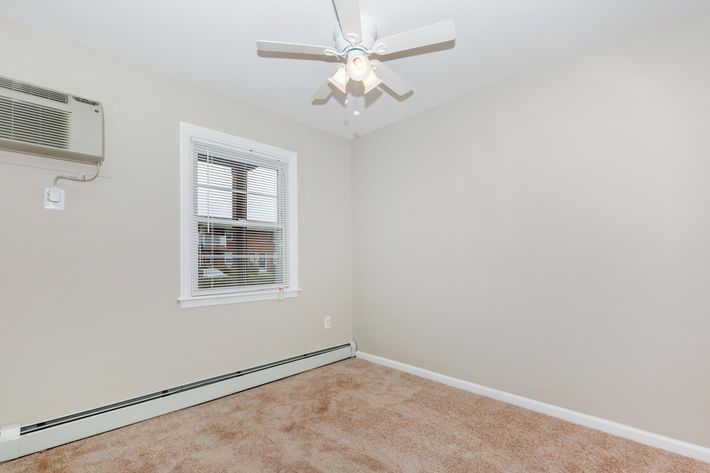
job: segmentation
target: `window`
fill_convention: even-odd
[[[188,307],[291,297],[298,294],[296,195],[296,153],[183,123],[181,128],[181,307]]]

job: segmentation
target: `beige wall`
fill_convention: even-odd
[[[362,138],[353,145],[354,333],[362,350],[518,394],[710,447],[710,55],[710,15],[705,15],[605,44],[560,64],[549,66],[469,95]]]
[[[57,161],[0,154],[0,425],[56,416],[278,359],[346,342],[351,339],[350,146],[348,142],[85,49],[0,20],[0,74],[103,101],[107,118],[107,155],[103,178],[91,184],[66,183],[66,211],[44,211],[41,203],[42,188],[50,184],[57,170],[75,169]],[[179,284],[179,124],[180,120],[296,151],[299,159],[300,275],[302,294],[295,299],[182,310],[177,307]],[[333,329],[323,330],[323,316],[333,316]],[[11,165],[20,161],[37,167]]]

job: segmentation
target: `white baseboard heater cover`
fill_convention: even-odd
[[[355,356],[356,347],[354,342],[345,344],[226,374],[77,413],[44,421],[29,424],[4,426],[0,427],[0,462],[9,460],[135,423],[144,420],[222,397]]]

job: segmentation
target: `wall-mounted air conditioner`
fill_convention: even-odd
[[[6,78],[0,76],[0,149],[99,165],[104,159],[104,117],[102,105],[95,101]]]

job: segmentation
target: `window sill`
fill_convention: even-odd
[[[219,305],[270,300],[278,300],[296,297],[300,293],[301,289],[287,289],[280,291],[275,289],[271,290],[253,291],[238,293],[178,298],[180,308],[190,308]]]

